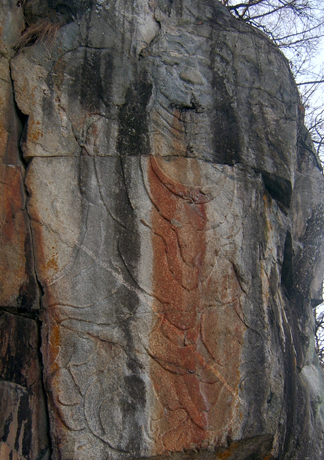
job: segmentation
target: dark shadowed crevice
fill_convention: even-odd
[[[289,326],[285,321],[284,326],[286,342],[284,357],[285,371],[284,400],[286,407],[286,417],[284,426],[285,432],[281,458],[289,458],[288,453],[294,450],[292,444],[294,441],[295,415],[296,393],[296,371],[293,345]]]
[[[188,112],[202,113],[203,109],[199,103],[193,98],[192,98],[190,102],[190,105],[183,105],[175,104],[173,103],[169,104],[169,110],[172,111],[177,111],[181,114]]]
[[[29,116],[22,113],[17,106],[15,103],[17,115],[20,121],[22,126],[22,130],[18,149],[19,155],[20,160],[25,170],[26,170],[28,162],[27,161],[24,157],[23,153],[24,145],[26,144],[27,138],[28,122]]]
[[[11,83],[13,91],[13,99],[16,117],[19,122],[20,136],[20,140],[17,149],[18,158],[24,171],[22,182],[24,197],[26,220],[27,218],[28,231],[25,242],[26,266],[26,270],[28,274],[28,284],[21,286],[18,294],[16,314],[19,316],[24,316],[34,320],[36,324],[37,334],[36,340],[39,345],[37,351],[39,367],[41,372],[40,382],[44,401],[42,405],[44,409],[43,416],[47,434],[47,448],[40,453],[39,459],[50,458],[52,450],[51,445],[49,418],[47,398],[47,394],[45,390],[43,369],[44,367],[41,351],[41,322],[39,318],[39,312],[42,307],[42,299],[44,294],[44,290],[38,278],[36,270],[33,232],[30,218],[28,210],[28,190],[25,184],[25,178],[28,166],[28,162],[24,157],[23,152],[24,144],[27,138],[28,124],[28,115],[21,112],[15,99],[14,82],[11,76]],[[23,446],[31,445],[31,437],[39,434],[33,433],[31,429],[27,429],[28,433],[24,433]],[[26,446],[24,454],[27,458],[30,453]],[[27,435],[30,439],[25,438]],[[14,312],[10,311],[11,315]]]
[[[20,124],[20,140],[17,147],[18,157],[22,167],[24,170],[24,176],[22,181],[25,206],[25,213],[27,217],[29,233],[26,236],[25,244],[26,264],[26,270],[28,274],[28,284],[20,287],[19,294],[17,298],[17,309],[18,313],[26,313],[27,311],[31,311],[33,304],[39,300],[44,292],[37,278],[37,274],[35,270],[34,249],[34,245],[32,237],[32,228],[30,223],[30,219],[27,206],[29,193],[25,184],[25,177],[28,165],[28,161],[24,158],[23,149],[27,138],[28,122],[29,116],[22,113],[17,104],[15,98],[13,78],[11,78],[13,93],[15,113]]]
[[[300,369],[298,366],[298,350],[301,346],[298,331],[298,327],[295,321],[292,321],[292,314],[288,311],[288,317],[283,323],[285,338],[284,362],[285,372],[284,397],[286,411],[285,420],[280,429],[282,438],[281,448],[279,453],[278,458],[283,460],[300,459],[304,459],[308,458],[309,452],[312,452],[312,445],[315,440],[309,439],[308,427],[310,422],[310,409],[308,401],[307,391],[299,376]]]
[[[29,406],[28,396],[26,392],[22,397],[19,402],[17,422],[18,428],[16,435],[15,444],[14,446],[16,451],[19,452],[20,442],[20,433],[24,427],[22,443],[22,452],[23,456],[28,456],[31,448],[32,442],[32,435],[31,410]]]
[[[18,132],[19,142],[17,148],[18,157],[25,171],[27,167],[27,162],[23,154],[23,146],[25,143],[27,138],[28,120],[29,116],[21,111],[18,106],[15,97],[14,85],[14,81],[12,77],[12,70],[10,65],[10,75],[11,83],[13,98],[13,102],[16,118],[19,124],[18,128]],[[26,192],[26,187],[25,190]]]
[[[45,450],[41,452],[39,459],[41,460],[44,458],[52,459],[52,448],[50,432],[49,403],[47,393],[45,388],[44,375],[44,368],[43,357],[41,352],[42,344],[42,336],[41,331],[42,323],[38,318],[37,322],[37,326],[38,338],[39,347],[37,351],[38,353],[40,369],[42,377],[41,380],[41,386],[44,397],[44,417],[47,428],[47,436],[48,446]]]
[[[287,214],[290,205],[292,194],[292,187],[290,181],[287,180],[279,176],[263,171],[261,171],[262,176],[265,187],[267,191],[270,195],[277,203],[281,210],[286,214]]]
[[[281,284],[286,291],[289,297],[290,295],[293,284],[293,266],[292,262],[293,256],[292,239],[290,231],[287,231],[284,249],[284,256],[282,265],[281,280]]]
[[[50,451],[48,434],[49,430],[47,412],[41,370],[39,327],[39,321],[22,315],[12,314],[12,312],[0,312],[0,330],[5,331],[4,338],[1,342],[0,382],[5,395],[0,402],[0,413],[4,410],[0,417],[2,428],[2,441],[6,442],[8,438],[10,447],[21,454],[27,459],[43,459],[45,453]]]

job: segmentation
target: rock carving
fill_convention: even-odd
[[[0,16],[0,266],[2,270],[0,297],[1,352],[0,371],[0,460],[125,460],[146,458],[183,460],[322,459],[324,446],[324,378],[314,351],[314,307],[322,301],[324,197],[324,178],[299,109],[299,95],[288,64],[281,52],[260,32],[233,18],[217,0],[116,0],[4,1]],[[55,32],[48,39],[32,41],[31,28],[47,25]]]

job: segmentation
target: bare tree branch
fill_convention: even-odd
[[[298,87],[299,86],[304,85],[319,84],[324,83],[324,79],[322,80],[318,80],[312,81],[302,82],[296,83]]]

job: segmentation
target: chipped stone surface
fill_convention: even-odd
[[[24,4],[29,20],[52,20],[56,14],[62,26],[54,40],[22,48],[5,69],[9,97],[13,86],[23,128],[20,142],[24,163],[2,164],[9,186],[16,191],[14,204],[32,242],[25,245],[32,248],[33,266],[28,273],[36,273],[42,297],[39,318],[41,325],[41,354],[50,426],[52,460],[116,460],[148,458],[201,459],[322,459],[324,427],[323,376],[314,353],[312,308],[321,301],[323,262],[324,181],[298,109],[299,96],[284,56],[260,33],[234,19],[218,2],[185,0],[128,1],[107,1]],[[14,436],[18,437],[17,408],[31,385],[17,382],[11,369],[6,390],[10,404],[3,409]],[[19,365],[20,373],[39,372],[39,354]],[[8,262],[15,282],[6,289],[11,296],[25,275]],[[7,145],[7,139],[15,139],[14,156],[18,153],[19,128],[15,136],[5,128],[0,145]],[[12,239],[19,224],[8,217],[8,233]],[[0,448],[2,458],[14,442],[7,436]],[[23,320],[35,325],[34,319],[17,317],[17,326],[7,320],[15,331]],[[0,208],[6,217],[12,204]],[[28,455],[15,447],[19,459]],[[23,254],[20,243],[14,243],[17,252]]]

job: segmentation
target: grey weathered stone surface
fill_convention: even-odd
[[[25,318],[4,313],[3,318],[14,330],[31,328],[22,341],[34,337],[35,349],[40,347],[37,330],[41,324],[41,352],[53,460],[117,460],[148,457],[184,459],[322,459],[324,445],[324,386],[322,372],[314,355],[312,308],[321,301],[323,259],[324,180],[303,123],[298,93],[285,58],[261,33],[238,22],[217,1],[169,0],[32,2],[28,0],[24,7],[28,24],[53,23],[61,26],[55,39],[22,47],[13,58],[13,41],[7,33],[6,76],[4,93],[8,99],[13,92],[20,114],[11,106],[18,128],[13,133],[4,127],[15,146],[22,198],[17,210],[25,225],[19,236],[32,253],[31,264],[19,273],[8,264],[13,281],[7,297],[15,298],[26,273],[34,279],[36,295],[27,302],[30,310],[41,307],[36,321],[34,313],[24,312]],[[16,422],[18,402],[33,397],[29,384],[15,381],[16,369],[7,370],[3,424],[11,417],[12,430],[19,438]],[[46,451],[46,434],[36,424],[48,418],[42,404],[42,386],[38,383],[39,414],[32,419],[33,447],[28,454],[16,449],[21,458],[39,459]],[[17,344],[17,350],[3,349],[3,356],[25,356],[19,372],[27,372],[34,362],[38,381],[40,377],[39,354]],[[19,160],[17,140],[20,135],[23,161]],[[7,3],[10,12],[23,8]]]

